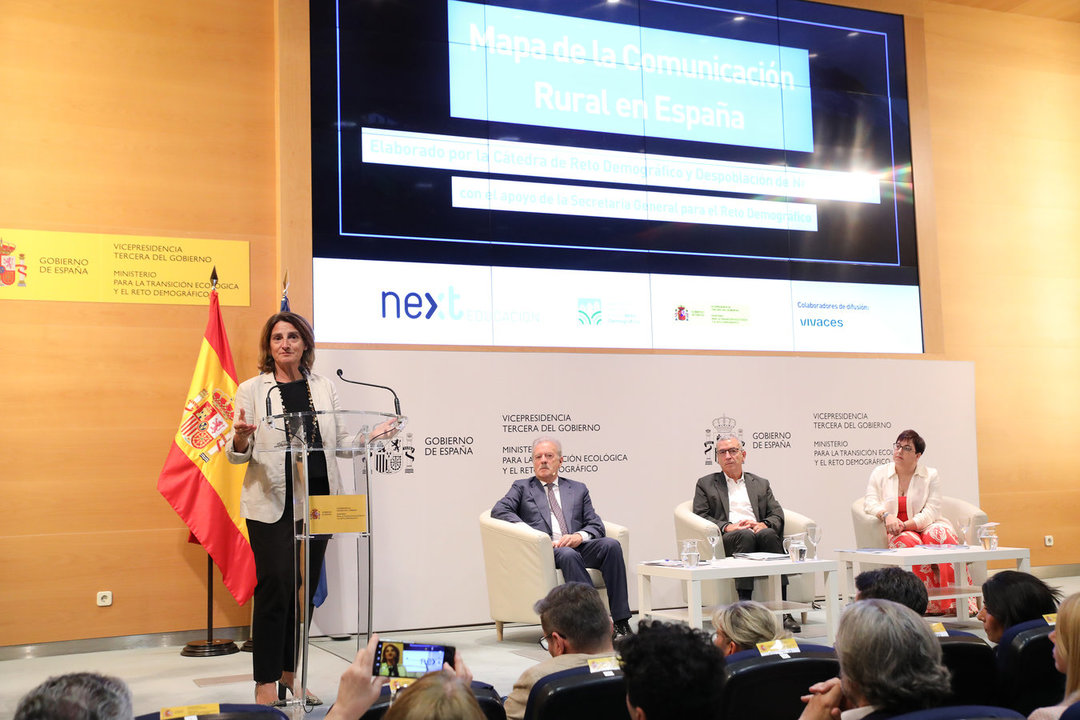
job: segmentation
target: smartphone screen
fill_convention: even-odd
[[[451,646],[380,640],[376,648],[373,670],[373,675],[417,678],[427,673],[441,669],[444,662],[454,666],[455,647]]]

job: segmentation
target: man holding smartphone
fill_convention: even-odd
[[[496,503],[491,512],[493,518],[511,522],[522,522],[551,536],[556,565],[566,581],[592,584],[586,568],[599,569],[604,580],[616,636],[631,633],[628,621],[631,615],[627,597],[626,569],[621,546],[616,539],[605,537],[604,523],[593,509],[588,489],[583,483],[560,477],[558,471],[563,459],[561,444],[556,438],[543,436],[533,442],[532,459],[535,476],[515,481],[505,496]]]
[[[612,623],[596,589],[583,583],[569,582],[554,588],[542,599],[535,604],[534,609],[540,617],[547,649],[552,658],[524,671],[505,700],[504,707],[508,720],[523,720],[527,702],[533,687],[540,679],[557,672],[588,665],[591,658],[614,657],[612,637]]]

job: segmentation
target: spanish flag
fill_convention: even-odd
[[[221,571],[225,585],[241,606],[252,596],[256,582],[254,560],[244,519],[240,515],[240,498],[245,466],[230,464],[225,454],[226,445],[231,440],[234,411],[234,397],[238,386],[236,372],[222,319],[216,288],[210,291],[209,318],[182,418],[156,487],[188,526],[192,537],[204,547]]]

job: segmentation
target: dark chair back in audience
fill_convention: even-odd
[[[757,720],[788,720],[799,717],[805,706],[800,699],[811,685],[839,675],[839,664],[834,649],[826,646],[799,643],[800,652],[789,654],[786,658],[779,655],[762,656],[754,649],[733,654],[726,659],[722,680],[720,717],[729,719],[750,718]]]
[[[626,704],[626,685],[623,673],[619,670],[590,673],[588,666],[563,671],[546,676],[535,683],[530,693],[525,710],[524,720],[628,720],[629,716]]]
[[[965,634],[939,638],[942,650],[942,662],[951,673],[952,703],[959,705],[994,705],[999,702],[996,682],[997,666],[993,648],[983,639],[973,635]]]
[[[1015,625],[1005,630],[995,650],[998,668],[999,703],[1015,710],[1026,716],[1039,707],[1055,705],[1063,699],[1065,687],[1065,676],[1056,670],[1052,654],[1052,644],[1048,636],[1054,628],[1040,618]]]
[[[224,703],[219,705],[219,712],[194,716],[204,720],[288,720],[288,716],[279,709],[274,707],[256,704],[232,704]],[[137,716],[134,720],[160,720],[160,711]]]
[[[1023,719],[1025,716],[1013,710],[1001,707],[980,705],[957,705],[917,711],[899,715],[892,716],[891,720],[987,720],[999,718],[1016,719]]]
[[[471,685],[471,689],[478,702],[486,720],[507,720],[501,697],[492,685],[474,680]],[[383,686],[381,696],[362,717],[362,720],[380,720],[388,710],[390,705],[390,692],[389,687]]]

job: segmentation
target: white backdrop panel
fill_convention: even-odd
[[[928,440],[924,463],[940,469],[944,493],[978,503],[973,367],[972,363],[917,360],[550,353],[318,350],[315,372],[333,377],[340,367],[348,378],[393,386],[402,398],[402,411],[410,419],[400,447],[388,455],[389,470],[374,476],[372,527],[375,539],[375,629],[382,631],[489,622],[477,516],[502,496],[514,478],[531,475],[528,445],[550,425],[565,447],[564,476],[587,482],[598,514],[631,529],[631,563],[675,555],[673,508],[691,497],[697,477],[717,470],[708,451],[718,424],[732,423],[747,445],[746,469],[770,479],[779,502],[819,521],[824,527],[823,554],[854,545],[849,503],[863,493],[872,466],[889,459],[889,448],[899,431],[912,426]],[[389,410],[393,407],[387,393],[337,382],[343,409]],[[315,613],[325,626],[340,626],[330,614],[356,612],[336,603]],[[681,604],[679,589],[674,585],[658,587],[659,606]],[[636,579],[629,578],[631,608],[637,608]]]

